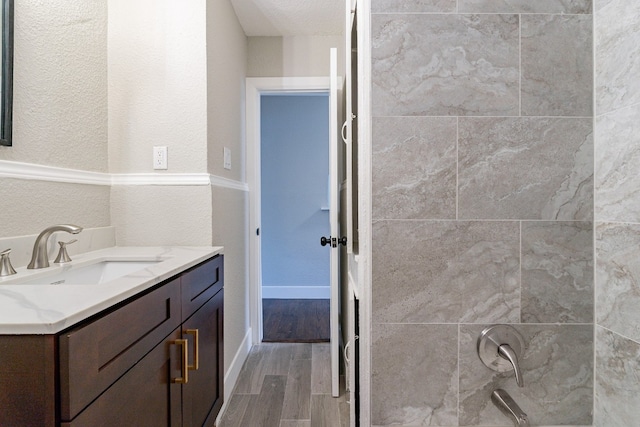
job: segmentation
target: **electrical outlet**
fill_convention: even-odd
[[[224,147],[223,149],[224,167],[225,169],[230,170],[231,168],[231,152],[229,148],[228,147]]]
[[[166,146],[153,146],[153,169],[158,170],[164,170],[168,169],[168,150]]]

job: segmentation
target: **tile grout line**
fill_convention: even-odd
[[[593,156],[592,169],[593,176],[592,237],[592,281],[593,287],[591,295],[593,304],[592,317],[593,326],[592,327],[592,384],[592,424],[596,425],[598,411],[597,407],[596,396],[598,382],[597,377],[598,372],[597,367],[598,358],[597,354],[598,338],[597,340],[598,317],[598,313],[597,309],[598,303],[596,296],[598,287],[597,274],[597,235],[596,230],[598,222],[596,217],[597,203],[597,175],[596,177],[597,158],[596,154],[598,141],[597,134],[598,109],[597,106],[597,38],[596,36],[598,28],[597,23],[597,14],[594,9],[596,5],[592,4],[592,65],[593,69],[592,82],[592,132],[593,136],[592,143]]]
[[[522,117],[522,14],[518,14],[519,37],[519,76],[519,91],[518,95],[519,99],[519,117]]]
[[[459,151],[459,118],[457,115],[456,120],[456,208],[455,221],[459,220],[459,199],[460,195],[459,186],[459,156],[460,158]]]
[[[458,426],[460,423],[460,401],[461,389],[460,385],[461,381],[460,362],[461,357],[460,352],[461,328],[461,325],[462,324],[458,323],[457,332],[457,361],[458,379],[457,402],[457,420]]]
[[[520,292],[519,316],[520,323],[523,323],[523,312],[522,308],[523,304],[523,296],[522,298],[523,290],[523,285],[522,272],[523,262],[522,249],[523,245],[522,238],[522,232],[523,222],[522,219],[519,223],[519,280],[520,284],[519,288]]]

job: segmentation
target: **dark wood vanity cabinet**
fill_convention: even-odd
[[[26,425],[74,427],[85,426],[212,426],[222,405],[223,397],[223,256],[219,255],[186,271],[161,285],[110,310],[57,335],[53,341],[47,335],[39,346],[44,348],[35,361],[58,386],[48,386],[44,397],[40,391],[28,391],[28,399],[5,402],[1,396],[10,392],[0,383],[0,426]],[[24,405],[33,397],[45,402],[48,409],[36,411],[37,418],[23,418],[22,422],[15,424],[11,414],[19,414],[30,409]],[[0,349],[4,341],[0,338]]]
[[[223,352],[223,290],[220,290],[205,304],[183,323],[182,328],[183,336],[188,336],[190,331],[198,330],[198,368],[189,372],[188,382],[182,386],[182,414],[183,426],[213,426],[223,402],[223,381],[224,377]],[[190,355],[194,353],[192,346],[195,339],[188,342]]]
[[[56,340],[54,335],[39,336],[33,335],[0,335],[0,426],[7,427],[39,426],[46,427],[54,427],[56,420],[55,416],[56,406],[56,371],[55,360]]]

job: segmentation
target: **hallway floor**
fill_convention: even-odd
[[[331,393],[330,360],[330,347],[328,343],[264,343],[253,347],[241,371],[238,381],[218,427],[321,427],[347,427],[349,423],[349,406],[342,386],[340,398],[332,398]]]
[[[326,299],[263,299],[263,342],[290,342],[305,343],[330,342],[330,300]]]

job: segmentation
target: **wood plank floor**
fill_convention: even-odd
[[[332,398],[331,393],[330,360],[330,348],[328,343],[265,343],[253,347],[241,371],[238,381],[220,422],[218,427],[349,427],[349,407],[343,385],[340,398]]]
[[[263,299],[263,342],[328,342],[330,337],[330,304],[328,299]]]

